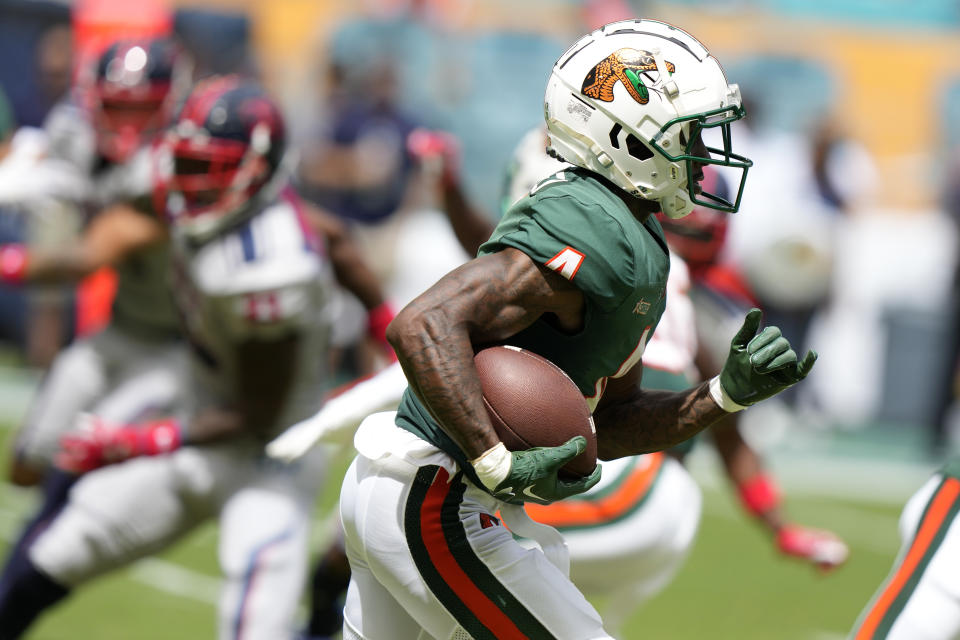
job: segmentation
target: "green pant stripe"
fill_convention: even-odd
[[[456,594],[440,574],[430,557],[422,536],[421,525],[421,510],[428,491],[441,467],[437,466],[427,466],[419,469],[406,503],[404,515],[405,534],[411,554],[418,569],[431,591],[464,629],[476,640],[497,640],[491,631],[485,627],[471,610]]]
[[[954,501],[926,551],[915,569],[885,614],[875,633],[875,638],[885,638],[912,596],[926,569],[933,557],[939,549],[960,508],[960,499]],[[917,525],[918,532],[924,522],[933,501],[939,493],[946,479],[940,481],[940,483],[925,507],[924,512]]]
[[[467,486],[461,471],[451,480],[451,489],[443,505],[441,517],[448,544],[458,564],[480,590],[490,598],[516,625],[524,635],[534,640],[548,640],[554,637],[526,607],[499,580],[485,563],[477,556],[469,542],[466,531],[460,518],[459,511]]]

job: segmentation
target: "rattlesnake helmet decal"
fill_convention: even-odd
[[[616,82],[620,81],[634,100],[643,106],[649,102],[649,92],[641,77],[645,73],[659,70],[651,52],[629,48],[621,48],[603,59],[588,72],[582,84],[581,91],[586,96],[606,102],[611,102],[615,99],[613,90]],[[675,65],[668,61],[665,62],[668,72],[672,74],[675,70]]]

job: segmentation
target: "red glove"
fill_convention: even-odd
[[[97,416],[83,414],[78,422],[79,429],[62,435],[60,443],[61,449],[55,460],[57,466],[64,470],[79,474],[85,473],[106,465],[119,462],[133,457],[157,455],[173,451],[181,445],[181,429],[178,421],[170,419],[138,424],[120,426],[107,424]]]
[[[384,302],[368,312],[368,334],[376,341],[384,347],[391,360],[396,360],[396,355],[392,347],[386,337],[386,331],[387,327],[393,319],[395,315],[393,308],[389,303]]]
[[[23,245],[17,244],[5,244],[0,246],[0,282],[16,285],[23,283],[25,278],[28,259],[28,251]]]
[[[829,571],[843,564],[849,555],[848,547],[839,537],[829,531],[809,528],[794,524],[790,524],[781,528],[777,533],[776,541],[778,549],[784,554],[806,560],[824,571]]]
[[[449,184],[456,183],[459,175],[460,156],[459,143],[453,135],[445,132],[419,128],[412,131],[407,137],[407,150],[418,161],[425,166],[432,167],[437,166],[444,183]]]

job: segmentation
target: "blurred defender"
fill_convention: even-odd
[[[128,422],[174,410],[180,397],[187,355],[168,288],[169,259],[166,228],[153,212],[150,146],[190,87],[191,63],[171,40],[121,41],[109,46],[72,92],[72,100],[58,105],[48,118],[49,154],[42,161],[45,169],[79,185],[74,202],[92,217],[78,240],[59,251],[32,251],[20,245],[0,246],[0,280],[9,285],[37,285],[75,282],[105,266],[113,266],[119,277],[109,325],[102,332],[69,345],[55,360],[16,439],[14,459],[10,469],[11,480],[18,485],[36,485],[47,472],[60,436],[74,425],[80,411],[91,411],[114,421]],[[50,491],[62,494],[69,479],[53,479]]]
[[[640,357],[663,312],[669,260],[661,229],[650,214],[659,209],[674,217],[685,216],[696,202],[736,211],[740,195],[726,200],[699,188],[703,165],[717,163],[739,168],[744,177],[750,162],[730,150],[729,123],[744,116],[736,87],[728,85],[716,60],[690,35],[665,23],[638,19],[609,25],[577,41],[558,61],[548,83],[545,112],[553,151],[577,165],[540,182],[532,194],[510,209],[474,259],[444,277],[400,312],[387,331],[410,385],[396,414],[376,414],[363,422],[354,441],[358,452],[341,489],[341,513],[352,572],[345,610],[344,635],[348,638],[476,638],[521,637],[608,638],[600,617],[564,573],[562,559],[522,548],[492,514],[500,511],[515,531],[528,526],[553,539],[557,532],[525,520],[519,502],[547,503],[584,492],[599,481],[599,471],[573,482],[559,478],[556,470],[583,450],[583,439],[574,438],[562,446],[510,453],[497,438],[484,409],[472,354],[481,345],[507,343],[529,348],[551,359],[572,377],[594,411],[600,458],[613,459],[659,449],[683,441],[729,412],[770,397],[804,378],[815,362],[815,353],[800,359],[773,327],[759,332],[760,310],[751,311],[735,337],[721,375],[697,387],[676,393],[642,390]],[[724,131],[724,148],[709,150],[700,133],[712,127]]]
[[[291,636],[292,619],[306,570],[308,520],[323,469],[316,459],[289,466],[265,459],[262,444],[290,424],[316,411],[324,373],[324,351],[329,331],[332,269],[298,214],[298,203],[284,188],[286,176],[281,167],[285,144],[284,124],[277,108],[259,87],[232,77],[202,83],[191,93],[163,144],[170,157],[165,207],[172,219],[172,256],[176,277],[173,291],[194,353],[189,381],[191,409],[186,419],[169,418],[146,424],[115,424],[93,415],[87,419],[88,429],[65,436],[58,464],[71,471],[88,473],[72,490],[68,504],[29,546],[29,562],[14,569],[8,589],[0,593],[0,638],[18,638],[38,614],[89,579],[161,549],[212,516],[220,519],[219,557],[225,578],[219,609],[219,637],[276,640]]]
[[[28,565],[26,549],[62,506],[77,475],[50,467],[61,436],[75,425],[82,412],[93,412],[112,422],[131,422],[182,410],[188,356],[168,286],[169,258],[166,228],[152,209],[151,146],[190,87],[191,63],[171,40],[119,41],[106,48],[92,69],[85,70],[70,99],[56,106],[47,121],[48,151],[37,167],[52,177],[44,186],[77,185],[72,194],[56,193],[91,217],[79,239],[58,251],[32,250],[17,244],[0,246],[0,280],[9,285],[38,285],[75,282],[105,266],[114,267],[118,281],[109,325],[97,334],[76,341],[56,356],[16,438],[10,480],[25,487],[44,481],[44,502],[11,548],[0,581],[0,598],[11,590],[18,571]],[[44,207],[31,213],[41,218],[50,214]]]
[[[680,446],[673,450],[603,462],[604,476],[596,486],[585,493],[545,506],[527,503],[526,510],[536,521],[556,527],[563,535],[570,552],[570,577],[588,596],[601,596],[604,626],[615,636],[630,615],[669,584],[692,548],[701,515],[701,491],[681,463],[691,447]],[[715,266],[725,237],[727,213],[698,207],[682,220],[661,219],[669,245],[694,261],[695,285],[684,259],[672,253],[667,289],[668,305],[643,355],[644,387],[679,390],[712,373],[713,360],[698,337],[697,305],[690,299],[691,288],[709,287],[713,279],[703,274]],[[845,562],[848,549],[834,534],[791,523],[785,515],[775,480],[764,468],[761,458],[740,437],[735,412],[714,425],[709,432],[746,510],[766,525],[779,551],[827,571]],[[494,228],[486,216],[468,203],[459,180],[456,141],[441,132],[416,131],[410,147],[424,162],[440,166],[443,205],[467,250],[475,251]],[[397,405],[406,383],[397,371],[387,371],[332,398],[311,421],[318,430],[315,436],[329,442],[344,443],[365,415]],[[545,154],[549,143],[546,130],[540,126],[525,134],[514,152],[507,175],[504,210],[527,195],[541,180],[569,166]],[[716,302],[708,306],[701,297],[699,309],[713,318],[702,330],[719,333],[735,331],[732,325],[745,309],[734,301],[732,292],[722,293],[711,287]],[[340,578],[333,548],[313,578],[327,607],[336,602],[336,592],[329,592]],[[297,439],[297,429],[291,429],[271,445],[269,451],[281,457],[295,457],[305,441]],[[705,180],[715,187],[719,175],[705,168]],[[718,309],[721,298],[728,302]]]

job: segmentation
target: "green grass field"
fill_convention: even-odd
[[[762,530],[744,517],[721,484],[707,482],[704,491],[704,515],[694,550],[672,586],[632,617],[625,638],[784,640],[800,639],[827,640],[843,638],[864,604],[887,573],[898,546],[896,525],[901,505],[797,493],[788,500],[791,516],[807,525],[831,528],[849,541],[852,553],[848,564],[833,574],[825,576],[798,562],[779,556]],[[121,640],[202,639],[215,637],[214,607],[218,572],[215,559],[216,529],[212,524],[194,533],[159,558],[148,560],[90,584],[48,614],[32,629],[29,640]],[[33,493],[0,485],[0,532],[6,545],[35,501]],[[335,492],[331,487],[320,500],[318,518],[332,506]]]

